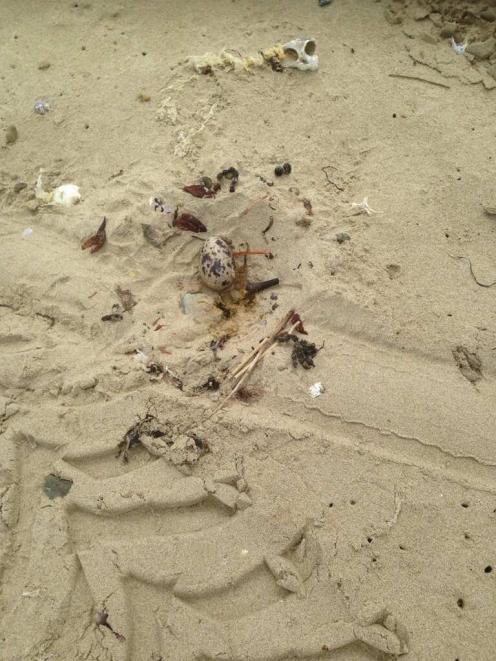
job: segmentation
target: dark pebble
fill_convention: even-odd
[[[324,6],[328,5],[332,3],[332,0],[319,0],[319,6],[323,7]]]
[[[284,170],[283,166],[277,165],[274,170],[274,174],[279,177],[283,175],[285,171]]]
[[[285,175],[286,174],[290,174],[292,169],[290,163],[286,162],[282,165]]]

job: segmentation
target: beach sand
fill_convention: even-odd
[[[496,278],[496,220],[483,209],[496,207],[493,51],[492,3],[336,1],[322,8],[317,1],[17,2],[2,0],[0,32],[0,432],[0,658],[4,661],[146,661],[335,659],[341,661],[401,658],[411,661],[493,661],[495,648],[494,601],[496,574],[496,289],[489,286]],[[202,236],[170,228],[172,217],[148,205],[151,196],[200,218],[211,235],[226,236],[236,248],[270,249],[274,257],[248,256],[246,277],[251,283],[278,277],[281,283],[249,300],[208,290],[197,276]],[[319,71],[274,71],[268,66],[197,73],[188,58],[209,53],[245,57],[298,36],[316,38]],[[293,341],[276,343],[255,368],[240,395],[219,406],[236,383],[229,375],[292,309],[300,315],[308,335],[297,335],[319,348],[313,369],[292,364]],[[33,192],[41,168],[47,191],[67,182],[80,186],[81,203],[70,207],[43,204]],[[215,198],[194,198],[181,189],[232,166],[240,172],[235,193],[225,181]],[[97,253],[81,250],[81,241],[96,231],[105,216],[107,241]],[[165,238],[160,248],[144,238],[143,223]],[[449,34],[469,43],[465,55],[454,52]],[[292,173],[275,178],[274,167],[289,161]],[[44,116],[32,110],[40,98],[50,105]],[[325,390],[313,399],[308,388],[320,382]],[[359,212],[365,197],[373,213]]]

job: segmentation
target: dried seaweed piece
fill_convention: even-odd
[[[295,335],[290,333],[284,333],[277,337],[278,342],[285,343],[292,341],[294,345],[291,356],[293,366],[296,368],[299,363],[305,370],[315,366],[313,359],[319,350],[314,343],[310,343],[305,340],[299,338]]]
[[[197,218],[193,215],[187,212],[183,212],[179,215],[175,214],[172,222],[173,226],[183,230],[199,233],[200,232],[206,232],[207,230],[206,226]]]
[[[94,253],[102,248],[106,241],[106,218],[104,217],[102,222],[95,234],[90,236],[84,240],[81,245],[82,250],[90,249],[90,253]]]
[[[118,284],[115,290],[120,300],[124,311],[130,311],[137,303],[133,296],[132,292],[128,289],[122,289]]]
[[[203,197],[212,198],[216,196],[216,190],[208,187],[202,183],[203,184],[195,184],[184,186],[182,189],[183,191],[188,193],[195,197],[200,198],[205,198]]]

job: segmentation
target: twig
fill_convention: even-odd
[[[390,73],[388,77],[414,80],[424,82],[430,84],[448,89],[450,89],[450,85],[441,82],[435,81],[421,77],[417,76],[413,76],[405,74],[400,74]]]
[[[470,272],[475,282],[480,286],[486,288],[490,288],[496,285],[496,280],[490,283],[484,283],[478,280],[473,270],[472,264],[470,258],[465,256],[459,256],[448,253],[451,258],[456,259],[466,260],[469,264]]]
[[[294,310],[290,310],[287,314],[281,321],[272,335],[266,338],[260,343],[257,346],[241,364],[236,369],[233,373],[233,378],[237,378],[248,364],[250,363],[255,356],[260,353],[264,353],[268,345],[272,343],[275,338],[283,331],[287,324],[295,313]]]
[[[340,191],[344,191],[344,188],[335,183],[329,176],[327,172],[328,169],[334,167],[330,165],[321,168],[328,182],[329,183],[333,185]]]
[[[238,379],[237,383],[228,395],[223,399],[219,403],[207,417],[210,418],[223,407],[236,394],[246,381],[266,352],[277,342],[277,338],[281,333],[294,315],[294,310],[290,310],[277,326],[273,333],[262,341],[258,345],[235,371],[232,378]]]
[[[272,215],[270,218],[269,222],[267,226],[263,231],[262,229],[262,234],[264,235],[270,230],[273,225],[274,220]]]

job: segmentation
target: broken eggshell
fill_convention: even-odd
[[[288,42],[283,45],[284,57],[281,62],[282,66],[286,68],[296,68],[305,71],[316,71],[319,66],[319,58],[316,54],[316,41],[311,38],[298,38]]]
[[[205,285],[216,291],[222,291],[232,285],[235,277],[235,264],[232,250],[228,243],[220,236],[212,236],[204,242],[200,255],[200,276]]]

